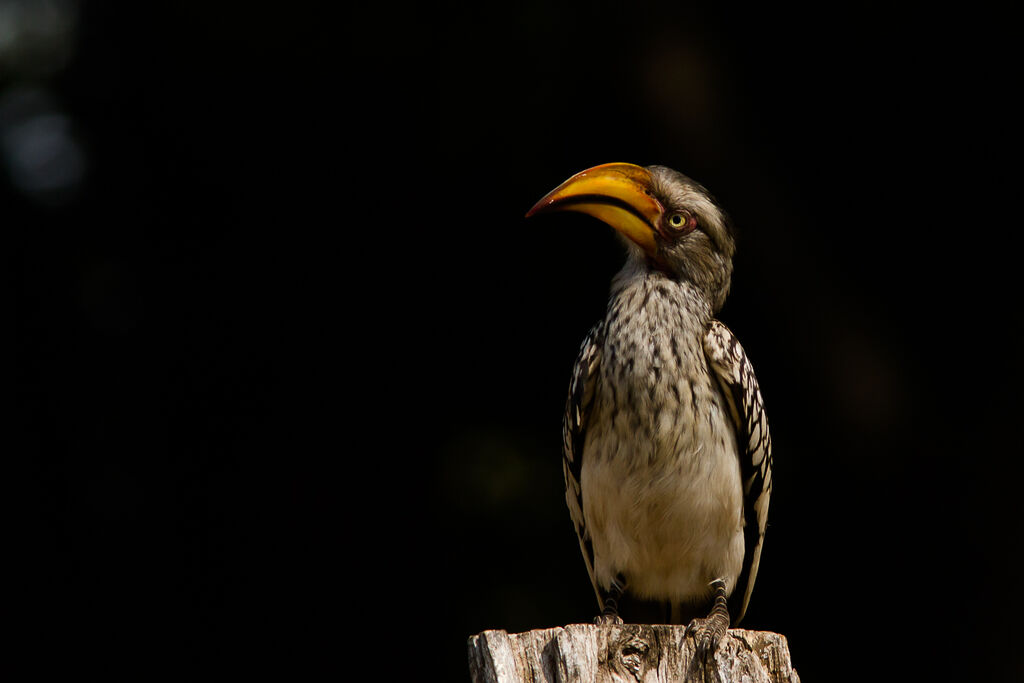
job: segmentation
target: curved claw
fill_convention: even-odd
[[[686,631],[687,636],[693,633],[696,641],[696,649],[699,656],[706,657],[714,652],[719,642],[728,630],[730,623],[730,617],[728,611],[726,586],[724,580],[716,579],[712,584],[715,595],[713,606],[707,618],[695,618],[688,625]]]
[[[596,617],[595,616],[594,623],[599,626],[612,625],[621,625],[624,623],[621,617],[617,614],[603,614]]]
[[[685,636],[694,636],[696,653],[699,657],[704,658],[712,654],[716,650],[719,643],[728,630],[728,621],[713,615],[706,618],[694,618],[687,626]]]

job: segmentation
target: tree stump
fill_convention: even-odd
[[[613,625],[574,624],[510,635],[502,630],[489,630],[471,637],[468,644],[470,672],[474,683],[638,682],[653,683],[696,681],[759,683],[799,683],[799,678],[792,666],[786,637],[776,633],[733,629],[721,640],[713,658],[704,661],[694,655],[694,639],[685,637],[686,627],[681,625]]]

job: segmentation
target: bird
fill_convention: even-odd
[[[713,651],[731,626],[739,623],[746,612],[760,563],[772,485],[771,440],[760,388],[747,354],[731,330],[716,318],[730,291],[735,241],[731,220],[703,185],[666,166],[609,163],[582,170],[544,196],[526,213],[527,218],[560,211],[581,212],[613,227],[626,246],[625,264],[612,280],[605,314],[585,336],[573,368],[563,421],[563,468],[568,508],[597,600],[599,624],[622,624],[619,605],[630,599],[659,605],[666,623],[687,623],[685,634],[694,636],[699,653]]]

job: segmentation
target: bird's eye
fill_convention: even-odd
[[[687,211],[681,211],[671,214],[668,218],[668,225],[674,233],[679,234],[685,233],[693,230],[696,226],[696,220],[694,216]]]

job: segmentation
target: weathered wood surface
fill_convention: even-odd
[[[662,683],[690,681],[761,683],[799,683],[799,678],[792,665],[786,637],[776,633],[733,629],[720,642],[713,659],[706,662],[694,657],[694,639],[685,637],[685,626],[642,625],[633,624],[600,626],[591,624],[575,624],[567,626],[510,634],[502,630],[488,630],[470,638],[468,643],[470,672],[474,683],[550,683],[587,682]]]

